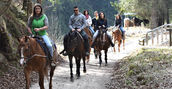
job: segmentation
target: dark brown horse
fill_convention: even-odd
[[[37,42],[35,38],[27,37],[29,36],[25,36],[19,39],[19,44],[18,49],[21,57],[20,64],[23,65],[24,65],[24,72],[26,80],[26,89],[29,89],[31,83],[30,82],[30,75],[32,71],[35,71],[39,73],[39,83],[40,89],[45,89],[44,86],[44,76],[46,76],[48,80],[48,67],[50,67],[50,76],[49,89],[52,89],[52,78],[54,74],[54,71],[56,66],[51,66],[50,63],[51,63],[49,59],[48,61],[46,58],[46,56],[43,50]],[[57,58],[57,49],[55,48],[53,59],[55,63],[56,59],[57,61],[56,56]]]
[[[74,81],[73,78],[73,70],[72,72],[73,65],[72,58],[75,57],[76,67],[76,74],[77,78],[80,78],[80,62],[82,57],[83,59],[83,70],[84,74],[86,72],[85,59],[85,54],[84,41],[81,35],[78,31],[72,31],[74,32],[70,32],[67,39],[68,41],[67,43],[68,47],[67,45],[67,50],[66,50],[68,53],[69,60],[70,64],[69,62],[70,69],[70,73],[71,77],[70,78],[72,82]]]
[[[101,52],[103,50],[104,50],[105,56],[105,67],[107,64],[107,56],[108,48],[110,47],[110,43],[108,37],[106,33],[107,29],[104,29],[100,28],[99,33],[95,41],[95,47],[94,47],[97,53],[96,53],[99,57],[99,63],[101,68],[102,59],[101,58],[102,53],[101,55]]]
[[[89,45],[92,45],[93,35],[87,26],[84,30],[88,36]],[[87,62],[89,62],[90,56],[91,55],[87,56]],[[89,54],[91,51],[91,46],[89,49]]]
[[[114,39],[114,44],[115,46],[115,42],[118,41],[118,50],[120,53],[120,46],[123,41],[123,49],[125,49],[125,33],[123,39],[122,37],[122,33],[119,27],[118,26],[116,30],[112,32],[112,36]],[[116,52],[115,47],[114,45],[114,52]]]

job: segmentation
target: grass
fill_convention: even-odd
[[[160,88],[158,89],[165,88],[169,87],[162,84],[168,83],[170,87],[171,83],[168,81],[167,80],[172,77],[165,77],[170,74],[167,71],[167,69],[172,69],[172,65],[171,67],[172,61],[172,49],[168,49],[162,48],[164,49],[154,48],[143,48],[140,50],[135,54],[131,55],[131,56],[120,61],[120,65],[119,65],[117,70],[114,71],[114,78],[117,78],[112,80],[113,82],[115,84],[118,84],[114,82],[118,82],[119,85],[115,85],[114,85],[114,89],[116,89],[115,87],[122,88],[129,88],[133,89],[134,88],[138,89],[143,88]],[[119,75],[123,75],[123,77],[122,78],[118,78]],[[116,80],[117,79],[119,80]]]

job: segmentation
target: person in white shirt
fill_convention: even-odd
[[[88,10],[85,10],[83,14],[85,15],[86,19],[86,26],[89,28],[93,35],[95,32],[92,27],[91,24],[92,26],[92,19],[90,15],[89,14]]]

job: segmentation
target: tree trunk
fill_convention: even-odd
[[[152,7],[153,5],[152,9],[151,18],[150,22],[151,24],[150,28],[152,29],[158,26],[159,24],[160,19],[159,16],[158,9],[159,11],[158,6],[158,0],[152,0]]]
[[[167,7],[167,11],[166,16],[167,14],[166,19],[168,25],[170,23],[169,16],[169,7]]]

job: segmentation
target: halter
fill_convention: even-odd
[[[23,46],[21,49],[21,55],[20,59],[21,58],[20,62],[21,64],[22,60],[24,65],[31,59],[37,56],[38,57],[42,57],[46,58],[47,56],[42,55],[38,54],[34,54],[32,55],[31,53],[30,44],[28,45],[28,49],[29,53],[28,51],[29,55],[29,56],[24,57],[23,47],[24,48]]]

